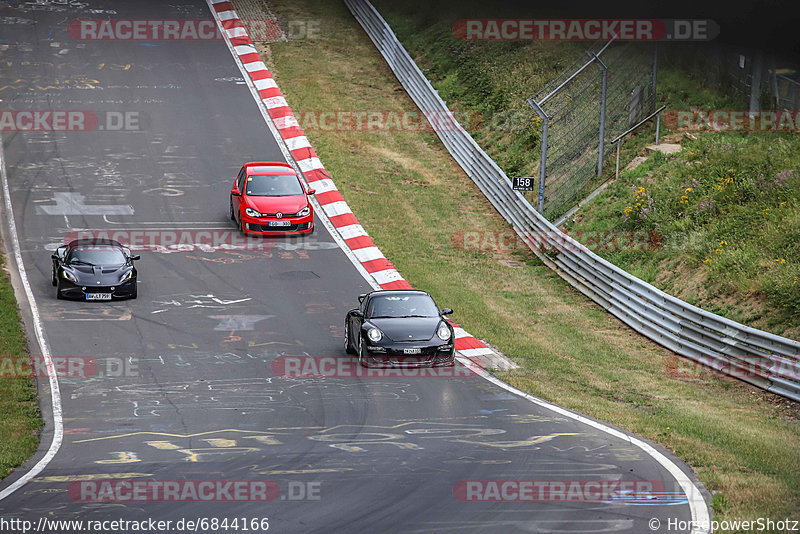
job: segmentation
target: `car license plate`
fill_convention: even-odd
[[[111,301],[112,297],[111,293],[86,293],[86,300],[106,300]]]
[[[403,352],[405,353],[403,354],[419,354],[421,353],[421,349],[419,348],[405,348]]]
[[[269,221],[269,226],[274,227],[282,227],[289,226],[291,225],[291,221],[285,220],[287,221]]]

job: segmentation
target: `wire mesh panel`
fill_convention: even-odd
[[[775,74],[775,95],[777,106],[782,109],[793,110],[800,109],[800,82],[786,75]]]
[[[563,213],[579,201],[588,183],[598,175],[598,157],[600,137],[601,113],[603,109],[602,90],[602,64],[607,68],[607,86],[606,90],[604,148],[609,149],[609,140],[638,122],[655,108],[655,97],[652,84],[653,76],[654,45],[638,43],[597,43],[588,50],[586,56],[579,59],[532,97],[547,116],[547,144],[546,148],[543,214],[550,220]]]

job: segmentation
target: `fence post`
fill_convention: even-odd
[[[779,90],[777,69],[775,60],[773,59],[771,64],[772,82],[776,109],[780,109],[781,105],[780,100],[780,95]]]
[[[657,145],[659,144],[660,126],[660,111],[657,115],[656,120],[655,144]]]
[[[760,105],[759,101],[761,88],[762,67],[763,59],[763,54],[759,51],[754,54],[752,69],[752,76],[749,111],[752,113],[758,111],[759,111]]]
[[[547,146],[548,124],[549,118],[543,109],[533,98],[529,98],[527,101],[534,109],[540,117],[542,122],[541,135],[541,144],[538,193],[538,212],[544,214],[544,194],[546,170]]]
[[[598,177],[602,176],[602,172],[604,153],[604,139],[606,112],[607,82],[607,75],[608,71],[607,67],[597,55],[591,52],[588,52],[602,70],[601,95],[600,108],[599,140],[598,147],[598,154],[597,175]]]
[[[651,87],[652,97],[650,111],[650,113],[654,112],[656,108],[657,96],[657,87],[658,65],[658,44],[657,40],[654,44],[654,49],[653,66]]]

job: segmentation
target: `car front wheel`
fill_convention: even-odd
[[[350,342],[349,332],[349,328],[347,320],[346,319],[345,325],[344,344],[345,352],[348,354],[354,354],[355,352],[352,348]]]
[[[358,360],[360,365],[364,367],[370,367],[369,362],[368,356],[363,342],[359,337],[358,350]]]

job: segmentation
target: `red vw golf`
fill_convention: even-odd
[[[240,230],[246,234],[254,234],[267,235],[279,233],[284,234],[307,234],[313,231],[313,209],[307,196],[316,193],[313,189],[306,190],[299,177],[290,165],[278,162],[250,162],[243,166],[234,182],[230,195],[230,217],[237,223]]]

